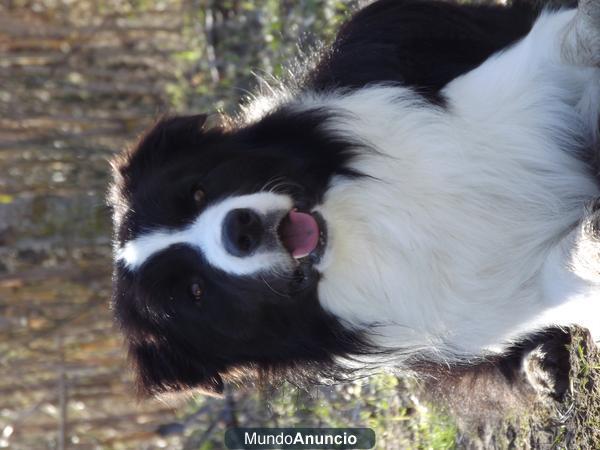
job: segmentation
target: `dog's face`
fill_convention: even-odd
[[[141,391],[153,394],[196,387],[211,392],[221,392],[224,378],[245,369],[264,373],[330,366],[335,356],[355,352],[362,345],[360,336],[348,330],[320,307],[317,292],[320,274],[315,266],[327,248],[327,222],[312,209],[321,202],[333,175],[358,176],[344,167],[352,154],[351,144],[326,138],[320,130],[322,119],[320,112],[280,112],[247,127],[203,129],[205,116],[181,117],[161,121],[131,150],[114,160],[115,178],[110,198],[115,224],[114,312],[125,335]]]

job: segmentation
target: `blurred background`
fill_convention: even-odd
[[[297,50],[330,38],[354,3],[331,0],[274,1],[214,0],[1,0],[0,5],[0,449],[89,449],[222,448],[226,425],[258,425],[371,426],[378,432],[378,448],[422,447],[448,448],[454,445],[457,430],[450,420],[420,404],[401,380],[385,375],[364,383],[304,391],[285,385],[263,393],[252,387],[228,392],[224,399],[198,398],[176,409],[155,401],[134,400],[120,338],[109,312],[111,255],[109,214],[104,201],[108,177],[108,158],[130,143],[161,114],[222,110],[233,112],[237,103],[255,84],[255,75],[280,75]]]

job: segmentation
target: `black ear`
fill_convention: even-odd
[[[149,148],[159,152],[164,151],[169,152],[180,149],[185,151],[199,141],[208,117],[205,113],[196,115],[167,117],[160,120],[154,126],[141,141],[138,147],[138,152],[143,152],[145,148]]]
[[[205,113],[196,115],[165,117],[161,119],[139,139],[138,143],[115,157],[111,163],[119,177],[126,180],[133,179],[144,172],[146,167],[153,167],[162,165],[171,158],[176,157],[180,154],[201,147],[208,117]]]
[[[211,395],[222,395],[224,388],[224,383],[222,377],[216,369],[193,360],[181,353],[152,342],[153,343],[131,344],[129,355],[135,371],[138,395],[143,396],[155,396],[167,393],[193,390],[198,391]]]
[[[185,135],[191,133],[197,133],[202,131],[205,127],[208,118],[208,114],[196,114],[198,115],[178,116],[163,118],[155,125],[154,129],[159,130],[165,135],[170,138],[176,137],[178,135]]]

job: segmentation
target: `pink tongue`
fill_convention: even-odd
[[[312,215],[295,211],[291,211],[288,216],[283,222],[280,229],[280,236],[284,245],[294,258],[302,258],[312,252],[317,246],[319,238],[319,228],[317,223]]]

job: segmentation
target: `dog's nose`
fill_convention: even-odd
[[[235,256],[242,257],[252,254],[260,244],[263,233],[263,225],[260,217],[257,213],[250,209],[236,209],[229,212],[225,217],[223,224],[223,242],[226,250],[231,254]]]

